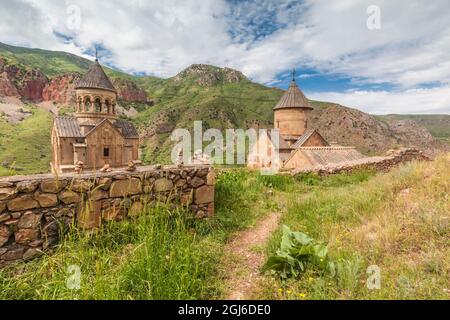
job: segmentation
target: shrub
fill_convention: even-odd
[[[282,277],[280,278],[296,277],[308,269],[312,269],[320,271],[324,271],[328,270],[334,273],[335,268],[333,263],[329,261],[328,256],[327,247],[325,244],[317,242],[303,233],[291,231],[289,227],[283,224],[282,231],[282,238],[280,246],[275,255],[269,257],[263,268],[265,271],[270,270],[274,273]]]

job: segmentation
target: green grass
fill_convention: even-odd
[[[0,299],[209,299],[221,297],[223,273],[221,269],[222,249],[230,235],[249,226],[256,221],[261,211],[255,210],[256,205],[261,199],[260,186],[248,183],[249,179],[253,179],[254,174],[244,170],[219,175],[217,182],[216,217],[210,220],[193,220],[183,208],[169,209],[164,205],[146,208],[139,218],[104,225],[102,229],[92,233],[82,232],[72,228],[60,244],[51,252],[30,262],[11,265],[0,270]],[[81,290],[70,290],[65,283],[74,274],[68,268],[73,265],[78,266],[81,271]]]
[[[283,212],[280,225],[286,224],[294,231],[300,231],[315,239],[328,245],[329,259],[336,265],[336,275],[311,268],[299,277],[282,280],[269,274],[264,274],[265,281],[258,298],[277,299],[446,299],[449,280],[449,204],[448,200],[450,176],[446,167],[449,160],[448,155],[430,163],[414,163],[404,165],[387,174],[378,174],[368,171],[322,177],[310,174],[293,177],[287,176],[266,176],[241,168],[219,168],[216,184],[216,213],[213,219],[201,220],[189,219],[185,209],[169,209],[163,205],[145,209],[140,217],[106,225],[96,233],[80,232],[72,229],[55,250],[35,260],[6,267],[0,271],[0,299],[215,299],[223,296],[226,267],[223,249],[228,239],[237,232],[250,227],[267,214],[276,211]],[[365,285],[367,277],[366,270],[369,265],[380,266],[382,278],[381,290],[368,290]],[[81,290],[69,290],[65,284],[71,273],[67,271],[70,264],[81,268]],[[264,250],[271,255],[279,247],[281,231],[277,230]]]
[[[0,138],[2,142],[0,145],[0,164],[4,164],[0,168],[0,175],[24,174],[45,173],[49,172],[50,168],[50,156],[51,152],[50,137],[51,133],[52,117],[49,112],[30,105],[25,108],[31,110],[32,115],[20,123],[14,124],[7,122],[5,118],[0,117]]]
[[[448,197],[450,177],[446,169],[449,159],[448,155],[440,158],[435,163],[414,163],[404,165],[387,174],[360,173],[348,176],[331,176],[313,184],[310,192],[297,195],[293,192],[281,195],[288,203],[288,208],[282,219],[281,224],[286,224],[294,231],[300,231],[317,240],[328,243],[329,255],[337,267],[337,275],[323,274],[311,269],[298,278],[283,280],[267,275],[265,289],[259,298],[280,299],[447,299],[449,294],[444,291],[448,289],[450,264],[448,235],[450,216],[450,207]],[[376,265],[381,269],[381,290],[369,290],[366,286],[368,275],[365,270],[371,265]],[[268,255],[273,254],[279,246],[282,230],[278,230],[273,236],[267,248]],[[305,190],[304,181],[299,181],[298,190]]]

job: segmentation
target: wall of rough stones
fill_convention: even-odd
[[[215,174],[211,167],[206,165],[178,167],[174,166],[163,167],[159,166],[139,167],[134,172],[116,171],[105,173],[66,174],[57,177],[51,174],[0,178],[0,266],[12,261],[22,259],[27,260],[36,256],[57,243],[73,222],[79,227],[87,229],[98,227],[104,221],[118,221],[127,217],[139,215],[145,206],[151,206],[158,202],[164,202],[188,207],[195,218],[211,217],[214,213],[214,192]]]
[[[340,173],[349,173],[362,170],[371,170],[385,172],[400,164],[416,160],[423,161],[427,161],[432,160],[423,153],[423,152],[413,148],[403,148],[398,150],[391,150],[387,152],[386,156],[380,157],[381,156],[372,157],[368,157],[356,160],[336,164],[332,164],[325,166],[315,167],[303,170],[294,170],[290,171],[291,176],[303,173],[315,173],[321,176]]]

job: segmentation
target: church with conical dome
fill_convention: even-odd
[[[278,132],[278,141],[273,141],[271,137],[267,136],[260,136],[254,147],[250,151],[248,157],[248,167],[253,169],[270,168],[279,170],[306,169],[360,159],[364,156],[353,147],[345,146],[330,145],[321,134],[308,123],[308,115],[313,108],[308,100],[298,86],[295,79],[295,71],[289,87],[274,108],[274,127]]]
[[[132,123],[119,119],[117,112],[117,92],[106,74],[97,59],[96,59],[87,72],[76,84],[76,103],[74,116],[55,117],[52,132],[52,170],[56,173],[73,172],[77,167],[86,170],[97,170],[105,167],[126,167],[131,161],[139,162],[138,148],[139,144],[139,137],[137,131]]]

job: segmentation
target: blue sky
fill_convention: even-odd
[[[373,113],[450,113],[450,7],[447,0],[426,1],[422,0],[349,0],[343,1],[305,0],[301,1],[283,0],[178,0],[156,1],[148,0],[108,1],[86,0],[71,1],[63,0],[0,0],[0,41],[11,44],[70,52],[92,59],[95,45],[100,47],[101,62],[129,73],[171,77],[194,62],[238,69],[254,81],[286,89],[291,79],[291,71],[295,66],[297,82],[309,98],[335,102]],[[377,28],[368,28],[372,24],[377,21]]]

